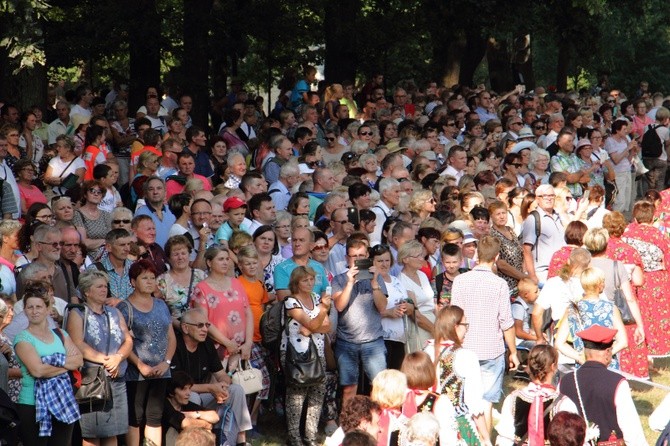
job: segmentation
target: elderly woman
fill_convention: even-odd
[[[653,204],[646,201],[640,201],[634,205],[633,214],[634,222],[630,223],[620,240],[634,248],[639,254],[642,260],[644,268],[644,286],[638,288],[638,297],[643,320],[647,325],[646,340],[650,355],[659,356],[666,356],[670,354],[670,296],[667,291],[670,287],[670,275],[668,271],[670,264],[670,241],[661,231],[653,226],[653,219],[655,208]]]
[[[102,184],[95,179],[84,182],[83,188],[82,205],[76,212],[73,219],[73,223],[81,235],[83,243],[86,245],[87,249],[91,250],[90,255],[96,261],[102,256],[105,241],[105,237],[111,228],[112,217],[110,213],[100,210],[98,206],[102,198],[104,191]]]
[[[18,399],[18,413],[22,421],[19,427],[21,441],[25,445],[65,445],[70,444],[75,421],[81,418],[68,373],[83,366],[83,357],[66,332],[57,328],[52,330],[49,326],[48,317],[52,304],[46,290],[40,283],[27,286],[23,296],[24,310],[28,318],[28,328],[20,332],[14,339],[14,347],[20,364],[22,376],[21,383],[22,387]]]
[[[374,378],[372,390],[370,397],[372,401],[378,403],[381,409],[381,413],[379,419],[379,432],[377,436],[377,446],[398,446],[399,442],[400,434],[404,432],[409,419],[402,412],[402,407],[405,400],[408,389],[407,384],[407,379],[403,373],[397,370],[388,369],[382,371]]]
[[[82,158],[78,157],[75,153],[75,145],[74,140],[69,136],[61,135],[56,138],[56,146],[58,155],[50,160],[49,164],[44,176],[44,182],[48,185],[52,186],[53,193],[58,196],[65,195],[69,195],[78,189],[82,182],[86,171],[86,166]],[[77,178],[73,185],[72,178],[65,181],[69,176],[74,174]],[[75,200],[79,199],[78,195],[73,197]]]
[[[126,299],[117,305],[134,340],[132,352],[128,356],[129,362],[125,375],[129,406],[129,426],[126,441],[129,446],[140,446],[140,427],[144,429],[144,438],[160,445],[162,436],[161,420],[165,395],[170,374],[170,363],[176,348],[176,339],[169,310],[165,302],[152,296],[156,289],[156,270],[152,261],[144,259],[133,264],[129,271],[130,281],[135,291]]]
[[[103,367],[108,375],[113,398],[98,410],[83,414],[80,421],[84,446],[98,445],[113,446],[117,444],[116,436],[126,434],[128,430],[128,409],[126,395],[126,384],[124,378],[127,366],[126,360],[132,350],[133,342],[125,322],[119,310],[105,304],[107,297],[109,276],[104,272],[90,269],[79,276],[79,289],[85,302],[83,309],[78,308],[71,312],[67,321],[67,329],[73,342],[82,353],[84,358],[84,369],[92,367]]]
[[[244,156],[239,152],[233,152],[228,154],[227,159],[227,178],[224,184],[228,189],[238,189],[242,177],[247,173],[247,165]]]
[[[20,222],[13,220],[2,220],[0,223],[0,264],[7,266],[10,270],[14,271],[14,266],[19,256],[17,254],[20,247],[18,234],[22,226]]]
[[[189,301],[194,287],[206,277],[205,272],[199,269],[191,267],[189,263],[190,255],[193,248],[190,240],[186,236],[178,235],[169,238],[164,248],[170,267],[169,271],[158,277],[158,288],[164,299],[170,309],[174,322],[178,325],[183,312],[189,308]]]
[[[518,283],[518,281],[527,276],[523,271],[523,248],[517,236],[511,228],[507,225],[508,221],[508,213],[506,205],[501,201],[496,201],[489,206],[488,210],[491,216],[491,226],[490,235],[494,236],[501,242],[500,253],[497,263],[498,275],[504,279],[508,284],[511,296],[515,295]]]
[[[4,329],[12,322],[14,315],[13,304],[16,300],[7,296],[0,300],[0,354],[0,386],[8,395],[13,402],[16,403],[21,389],[21,384],[22,372],[12,345],[12,343],[8,336],[4,333]]]
[[[415,351],[423,348],[426,342],[431,339],[436,315],[435,306],[435,294],[425,273],[419,270],[425,265],[426,251],[420,242],[413,240],[404,244],[398,248],[398,262],[403,268],[399,278],[409,297],[413,301],[415,310],[408,315],[416,325],[417,334],[413,333],[412,328],[408,328],[408,346]]]
[[[549,173],[548,171],[550,159],[550,153],[543,149],[531,150],[530,158],[529,171],[525,176],[525,182],[524,187],[530,191],[534,192],[537,187],[541,184],[549,184]]]
[[[74,206],[70,197],[63,195],[59,196],[56,196],[51,199],[51,208],[55,216],[56,223],[64,223],[71,224],[74,217]]]
[[[555,339],[555,346],[562,354],[575,361],[576,365],[582,365],[586,360],[584,353],[584,343],[577,333],[597,324],[617,331],[611,353],[612,357],[609,368],[619,369],[618,352],[626,348],[628,344],[625,328],[619,310],[611,301],[599,298],[605,289],[605,273],[598,267],[589,267],[580,274],[580,281],[583,292],[583,296],[573,296],[573,300],[569,305],[560,323]],[[573,339],[570,344],[567,339]]]

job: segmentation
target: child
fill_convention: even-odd
[[[243,231],[249,233],[248,228],[244,221],[246,215],[247,207],[246,203],[241,199],[237,197],[229,197],[224,201],[223,206],[224,213],[227,213],[228,220],[220,226],[216,234],[216,239],[221,245],[226,246],[231,236],[234,231]]]
[[[515,325],[516,346],[528,351],[534,346],[537,340],[535,333],[531,328],[531,314],[533,309],[533,305],[539,296],[539,286],[529,278],[523,278],[518,283],[518,296],[511,307]]]
[[[438,312],[442,307],[450,305],[451,295],[451,291],[455,277],[460,274],[459,270],[462,260],[462,253],[459,246],[452,243],[448,243],[442,248],[441,265],[436,266],[436,272],[433,283],[437,300],[437,304]]]
[[[258,394],[251,409],[251,416],[252,424],[255,425],[257,420],[261,401],[268,399],[270,379],[264,360],[260,343],[262,339],[259,326],[261,317],[264,310],[264,306],[270,302],[269,296],[264,284],[258,277],[259,271],[259,259],[257,251],[253,245],[246,245],[239,249],[237,257],[238,259],[238,266],[241,274],[238,278],[246,292],[253,317],[254,323],[253,344],[250,362],[253,367],[261,370],[263,374],[263,388]],[[261,268],[260,270],[261,278],[263,273]]]

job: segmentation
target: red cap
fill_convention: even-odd
[[[228,197],[223,204],[223,208],[224,212],[228,212],[229,210],[236,209],[247,206],[245,202],[239,198],[237,197]]]
[[[593,325],[585,330],[576,333],[576,335],[584,341],[586,348],[599,349],[604,349],[609,348],[612,344],[618,330],[616,330],[598,325]]]

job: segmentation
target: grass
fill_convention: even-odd
[[[662,389],[652,388],[648,390],[632,390],[633,398],[638,411],[647,441],[650,445],[654,445],[660,433],[650,430],[648,423],[648,418],[653,411],[661,402],[666,395]],[[259,422],[261,434],[260,438],[251,441],[254,446],[284,446],[286,443],[286,428],[284,419],[276,416],[274,413],[262,415]],[[663,385],[670,386],[670,368],[661,368],[651,373],[652,381]],[[525,385],[524,381],[516,381],[507,376],[504,382],[504,388],[505,394],[509,394],[512,390]],[[321,435],[320,440],[326,439],[321,428]],[[502,402],[495,408],[499,410]]]

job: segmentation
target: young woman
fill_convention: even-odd
[[[74,395],[68,372],[80,368],[83,364],[83,357],[68,335],[60,329],[51,329],[47,318],[51,311],[52,304],[46,287],[37,282],[27,287],[23,296],[24,310],[28,320],[28,327],[17,335],[14,340],[14,346],[21,369],[22,378],[21,382],[22,386],[18,401],[18,410],[19,418],[24,421],[19,426],[20,439],[24,445],[54,446],[70,444],[75,421],[81,417]],[[46,410],[46,405],[52,406],[57,413],[47,411],[46,415],[50,419],[44,423],[30,422],[37,419],[37,409]],[[45,391],[49,393],[57,401],[47,401]],[[45,388],[43,392],[36,392],[36,385]],[[42,429],[46,430],[46,436],[39,436]]]
[[[435,325],[435,340],[427,346],[425,351],[431,356],[436,364],[437,381],[436,386],[436,393],[450,400],[456,411],[457,430],[461,438],[465,439],[471,445],[485,445],[490,446],[491,442],[484,415],[485,408],[479,362],[474,353],[461,347],[468,329],[469,324],[462,309],[456,306],[448,306],[440,310]]]

